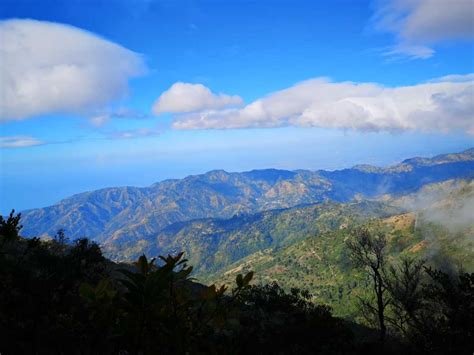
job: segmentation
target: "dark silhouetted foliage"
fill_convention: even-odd
[[[387,242],[384,234],[374,234],[366,228],[359,228],[354,231],[352,237],[347,242],[347,246],[350,251],[350,255],[356,267],[366,269],[372,280],[372,285],[375,297],[375,303],[365,300],[361,300],[362,311],[370,318],[372,317],[376,318],[380,329],[380,339],[383,344],[385,340],[387,329],[386,327],[385,312],[389,302],[386,296],[386,284],[384,281],[384,274],[386,266],[386,249]]]
[[[400,332],[413,349],[418,349],[419,352],[434,354],[470,354],[474,348],[474,273],[461,272],[455,275],[451,275],[445,272],[424,266],[424,261],[404,259],[398,270],[392,268],[387,283],[391,298],[391,305],[393,309],[391,318],[396,330]]]
[[[286,293],[278,284],[252,285],[253,272],[236,276],[234,288],[201,285],[191,278],[192,267],[188,265],[183,253],[149,260],[144,254],[133,264],[116,264],[106,259],[97,244],[84,238],[69,243],[64,232],[60,230],[53,240],[25,239],[20,236],[20,216],[12,213],[7,220],[0,218],[0,354],[7,354],[351,354],[377,352],[376,342],[358,339],[359,334],[373,334],[370,329],[333,316],[330,307],[315,303],[316,298],[308,292],[296,288]],[[401,337],[401,341],[388,341],[384,350],[387,354],[402,351],[417,353],[468,353],[472,342],[474,274],[449,275],[437,270],[422,268],[423,263],[407,262],[398,267],[394,267],[382,275],[390,306],[390,311],[397,309],[404,318],[402,323],[389,312],[387,319],[390,325],[401,325],[389,328],[388,337]],[[416,345],[412,342],[413,338],[419,339]]]

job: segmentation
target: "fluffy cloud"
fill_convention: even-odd
[[[452,76],[452,81],[449,76],[437,80],[417,85],[391,88],[372,83],[332,82],[323,78],[309,80],[297,84],[292,87],[276,92],[255,101],[241,108],[214,110],[209,110],[176,116],[172,127],[179,129],[219,129],[261,127],[276,127],[290,125],[304,127],[317,127],[377,131],[384,130],[388,131],[405,130],[438,131],[445,132],[455,130],[459,130],[474,134],[474,83],[471,76]]]
[[[0,37],[3,43],[0,48],[2,88],[0,99],[0,121],[22,119],[43,114],[56,113],[86,113],[90,110],[99,108],[113,100],[123,97],[127,92],[129,78],[144,73],[145,67],[141,57],[135,53],[118,45],[87,32],[70,26],[54,23],[31,20],[0,20]]]
[[[176,113],[191,112],[206,109],[217,109],[225,107],[241,105],[243,101],[239,96],[232,96],[224,94],[213,94],[210,89],[201,84],[194,84],[178,82],[174,84],[157,99],[153,107],[153,112],[157,115],[167,112]]]
[[[433,55],[434,51],[431,46],[441,41],[457,39],[474,39],[474,13],[472,0],[390,0],[388,1],[377,1],[378,7],[374,17],[374,22],[377,29],[395,34],[398,43],[386,54],[393,55],[399,55],[404,54],[413,58],[427,58]]]
[[[46,143],[29,136],[2,136],[4,137],[0,137],[0,147],[3,148],[21,148],[42,145]]]

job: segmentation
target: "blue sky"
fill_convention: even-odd
[[[453,0],[457,6],[447,6],[443,0],[343,1],[162,1],[144,0],[122,1],[40,1],[4,0],[0,9],[2,48],[0,62],[4,62],[1,79],[0,126],[0,211],[46,206],[74,193],[107,186],[130,185],[144,186],[165,178],[178,177],[222,168],[231,171],[271,167],[294,169],[335,169],[361,163],[388,165],[408,157],[458,151],[474,146],[473,82],[474,60],[472,2],[463,0]]]

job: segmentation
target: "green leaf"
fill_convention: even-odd
[[[247,286],[252,279],[253,277],[254,273],[255,272],[251,271],[246,274],[246,275],[243,279],[243,285],[246,286]]]
[[[93,288],[90,284],[86,283],[82,283],[79,288],[79,293],[80,291],[81,296],[91,301],[93,301],[95,298],[95,293]]]
[[[220,296],[224,294],[227,289],[227,286],[224,285],[223,284],[217,292],[217,295]]]
[[[201,290],[200,295],[201,293],[201,298],[205,300],[211,300],[215,298],[217,296],[215,284]]]
[[[243,287],[244,283],[243,285],[243,278],[242,274],[238,274],[236,278],[236,282],[238,287],[240,288]]]

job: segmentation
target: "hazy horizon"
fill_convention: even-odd
[[[192,175],[202,174],[214,170],[224,170],[228,172],[241,172],[253,170],[270,169],[296,170],[300,169],[309,170],[338,170],[352,167],[359,164],[367,164],[382,167],[386,167],[397,164],[406,159],[417,157],[423,157],[430,158],[439,154],[458,153],[474,147],[460,144],[463,148],[449,150],[441,150],[430,152],[420,149],[418,154],[409,154],[401,155],[398,151],[391,154],[380,154],[366,158],[359,156],[351,163],[342,161],[338,163],[325,158],[320,166],[313,166],[299,167],[295,165],[265,166],[267,165],[243,167],[239,169],[216,167],[202,170],[200,166],[192,166],[182,171],[171,171],[161,172],[152,170],[147,172],[147,166],[142,166],[140,178],[126,180],[116,179],[116,172],[103,172],[103,175],[89,176],[89,179],[79,176],[74,179],[75,175],[71,174],[66,178],[62,175],[56,177],[56,180],[37,181],[37,184],[33,185],[28,180],[23,182],[17,179],[13,185],[19,186],[17,191],[9,191],[6,195],[2,192],[0,214],[6,215],[13,209],[19,211],[47,207],[73,195],[105,188],[128,186],[145,187],[167,179],[180,179]],[[33,206],[30,198],[33,193],[39,202],[35,202]],[[20,208],[22,202],[27,206]],[[22,194],[28,197],[22,200]],[[57,193],[51,194],[51,190]],[[116,181],[115,185],[110,183]]]

